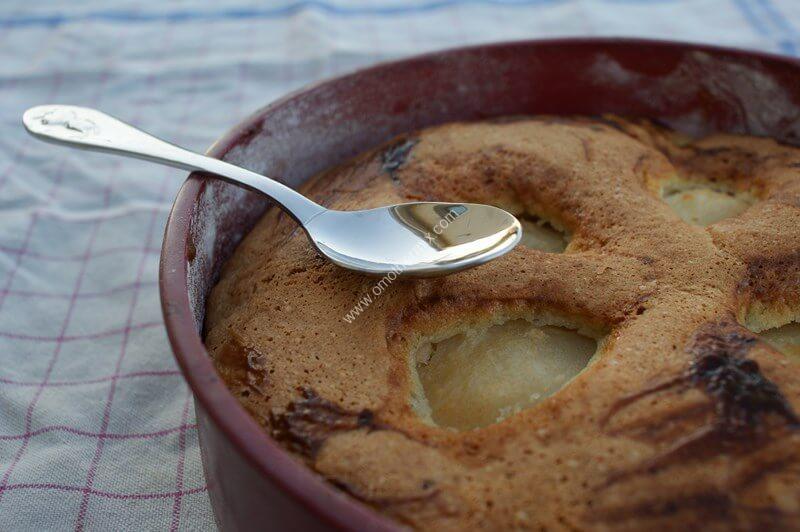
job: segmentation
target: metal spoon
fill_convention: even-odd
[[[23,123],[28,132],[42,140],[80,148],[134,157],[193,171],[197,170],[212,173],[226,180],[261,192],[275,201],[289,214],[299,222],[320,254],[339,266],[367,274],[424,277],[443,275],[479,265],[507,253],[519,242],[522,232],[520,224],[515,217],[501,209],[487,205],[425,202],[409,203],[358,211],[339,211],[326,209],[277,181],[223,161],[198,154],[163,141],[99,111],[83,107],[60,105],[44,105],[28,109],[23,116]]]

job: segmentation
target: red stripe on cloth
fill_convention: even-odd
[[[84,254],[61,256],[55,255],[50,255],[29,250],[22,247],[17,248],[0,244],[0,251],[10,255],[19,255],[40,260],[59,262],[75,262],[85,260],[86,255]],[[160,253],[160,248],[155,247],[149,248],[144,248],[136,246],[120,246],[122,247],[112,248],[98,252],[90,253],[89,259],[130,252],[157,254]]]
[[[54,342],[58,344],[71,341],[95,339],[103,338],[122,334],[126,334],[132,331],[164,326],[162,321],[155,321],[153,322],[147,322],[135,325],[112,329],[105,331],[94,333],[75,335],[44,336],[0,331],[0,337],[18,340],[27,340],[41,342]],[[44,381],[38,384],[43,386],[47,383]]]
[[[140,371],[89,379],[70,381],[50,381],[44,384],[45,387],[62,387],[88,385],[112,381],[110,380],[144,377],[177,376],[182,374],[177,370],[158,370],[156,371]],[[20,381],[12,379],[0,377],[0,384],[28,387],[40,386],[43,384],[38,381]]]
[[[179,456],[176,474],[176,494],[173,504],[170,528],[171,532],[177,531],[180,521],[180,515],[183,495],[184,481],[184,475],[186,452],[186,428],[191,427],[187,422],[192,395],[187,385],[185,398],[181,419],[181,428],[179,438]],[[193,428],[197,425],[191,425]]]
[[[133,439],[148,439],[161,437],[175,433],[181,432],[185,447],[185,434],[186,430],[195,429],[197,425],[187,423],[185,418],[180,426],[153,432],[143,433],[118,434],[116,433],[100,433],[87,431],[64,425],[53,425],[41,428],[21,434],[13,435],[0,435],[0,441],[15,440],[29,438],[52,432],[64,432],[77,435],[103,439],[112,439],[116,440]]]
[[[85,494],[107,498],[121,500],[165,499],[169,498],[173,498],[179,494],[175,492],[129,493],[117,493],[93,489],[85,487],[68,485],[53,483],[17,483],[0,486],[0,492],[16,490],[48,490],[68,492],[82,492]],[[206,492],[207,488],[206,486],[181,491],[180,495],[185,496]]]
[[[137,283],[129,283],[101,291],[89,292],[83,292],[74,296],[70,294],[42,292],[19,290],[11,290],[5,291],[6,294],[21,298],[59,299],[70,299],[73,297],[80,299],[88,299],[105,297],[129,290],[145,287],[154,287],[158,285],[158,281],[145,281]]]

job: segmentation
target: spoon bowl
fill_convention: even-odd
[[[263,193],[272,199],[301,225],[320,254],[341,267],[367,274],[418,277],[434,277],[476,266],[500,256],[511,250],[521,239],[522,229],[515,217],[501,209],[487,205],[426,202],[409,203],[358,211],[338,211],[326,209],[279,182],[235,165],[192,152],[154,137],[132,126],[94,109],[63,105],[44,105],[28,109],[23,116],[23,124],[28,132],[41,140],[79,148],[133,157],[184,169],[206,171],[226,180]]]
[[[320,253],[339,266],[371,275],[393,275],[409,277],[430,277],[448,274],[484,263],[506,253],[518,243],[522,234],[519,222],[506,211],[492,206],[477,204],[418,202],[358,211],[325,211],[305,223],[305,230]]]

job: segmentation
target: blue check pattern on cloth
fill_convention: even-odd
[[[209,530],[215,527],[200,461],[191,396],[172,359],[162,324],[157,291],[158,252],[167,212],[185,173],[134,161],[77,152],[38,143],[24,134],[19,121],[24,108],[40,103],[71,103],[99,108],[200,152],[247,113],[304,84],[379,61],[469,43],[561,36],[619,35],[699,41],[792,54],[800,52],[800,2],[787,0],[364,0],[223,2],[131,0],[110,3],[97,0],[5,1],[0,6],[0,345],[0,530]]]

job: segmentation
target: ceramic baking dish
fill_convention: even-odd
[[[210,148],[208,153],[297,186],[314,174],[401,133],[443,122],[522,114],[593,115],[613,113],[651,118],[693,134],[722,131],[771,136],[788,143],[800,144],[800,61],[759,53],[672,42],[610,39],[562,39],[485,45],[433,53],[369,68],[305,88],[261,109],[228,132]],[[400,526],[334,488],[290,456],[243,409],[218,376],[202,342],[202,326],[206,297],[222,265],[269,204],[263,197],[194,172],[181,188],[169,218],[161,254],[160,287],[165,322],[174,354],[194,394],[202,457],[214,512],[222,530],[300,529],[393,530]]]

